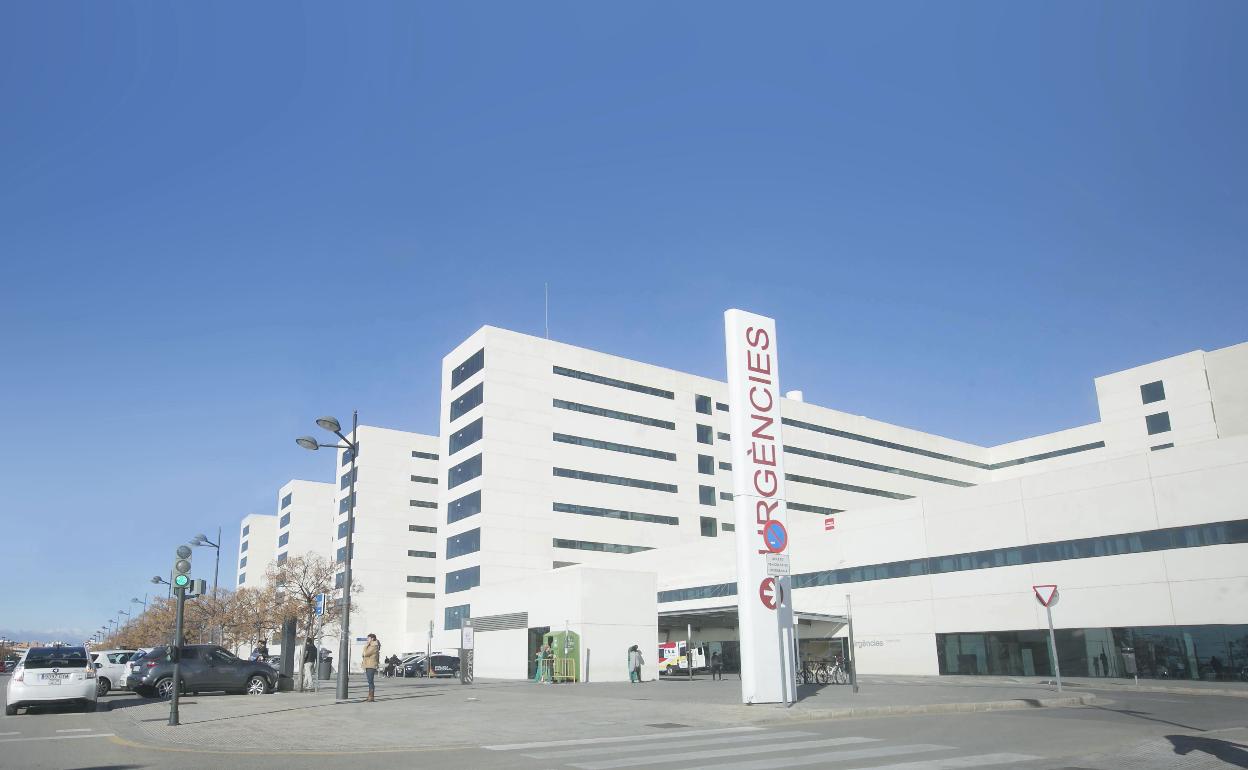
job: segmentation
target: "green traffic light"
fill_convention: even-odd
[[[186,587],[189,582],[189,577],[186,575],[177,575],[174,579],[174,585],[177,587]]]

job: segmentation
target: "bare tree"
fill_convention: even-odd
[[[342,611],[339,601],[327,601],[333,594],[337,571],[337,564],[316,553],[308,553],[290,558],[279,564],[272,564],[267,572],[268,581],[284,594],[285,598],[282,605],[284,619],[296,621],[296,633],[299,639],[314,639],[318,649],[326,627],[340,626]],[[303,687],[303,671],[301,647],[299,651],[283,652],[292,655],[292,661],[298,665],[299,687]],[[327,598],[318,630],[315,602],[317,594],[324,594]],[[351,594],[353,599],[363,590],[361,585],[353,581]],[[356,607],[353,601],[352,610]]]

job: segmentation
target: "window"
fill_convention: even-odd
[[[342,458],[339,466],[346,466],[353,460],[353,453],[348,449],[342,450]],[[360,442],[356,443],[357,451],[360,447]]]
[[[717,522],[716,518],[703,516],[700,520],[701,535],[704,537],[716,537],[718,533],[717,530]]]
[[[551,439],[557,442],[577,445],[581,446],[649,457],[671,461],[675,461],[677,457],[674,453],[612,442],[581,437],[558,433],[554,433]]]
[[[794,474],[786,474],[784,479],[798,483],[802,483],[870,495],[902,500],[907,499],[912,499],[913,496],[889,491],[837,482]]]
[[[240,552],[246,552],[249,547],[249,541],[243,541],[240,546]]]
[[[247,561],[248,561],[247,557],[242,557],[240,560],[239,564],[239,568],[242,569],[246,567],[247,565]]]
[[[712,456],[702,455],[698,455],[698,472],[702,474],[714,475],[715,471],[715,461]]]
[[[241,533],[242,537],[246,537],[249,533],[249,529],[250,529],[249,525],[245,525],[247,526],[244,526]]]
[[[705,444],[713,444],[714,438],[712,426],[697,424],[697,442]]]
[[[654,549],[648,547],[586,541],[572,540],[557,538],[553,538],[552,543],[554,548],[586,550],[628,554]]]
[[[716,436],[719,440],[727,442],[731,440],[730,434],[725,432],[717,432]]]
[[[437,484],[439,480],[435,477],[428,477],[426,476],[410,475],[411,482],[431,484]]]
[[[1141,398],[1143,404],[1149,404],[1166,399],[1163,382],[1159,381],[1151,382],[1140,386]]]
[[[716,490],[713,486],[699,485],[699,500],[700,504],[713,506],[716,505]]]
[[[445,583],[445,593],[449,594],[468,590],[480,584],[480,566],[474,566],[468,568],[447,573]]]
[[[426,459],[435,461],[439,459],[439,455],[435,453],[430,453],[418,451],[412,451],[411,454],[412,458]]]
[[[450,630],[459,629],[462,625],[462,620],[470,617],[470,605],[449,606],[444,609],[444,630]]]
[[[339,523],[337,530],[337,538],[342,539],[347,536],[348,528],[348,523],[345,521]],[[352,523],[351,532],[354,533],[355,531],[354,523]]]
[[[413,583],[431,584],[435,583],[435,578],[430,576],[413,576],[409,575],[406,582]]]
[[[552,370],[554,374],[583,380],[594,383],[673,400],[676,396],[673,392],[625,381],[556,366]]]
[[[418,525],[408,525],[409,532],[436,533],[438,528],[432,526]]]
[[[718,468],[721,470],[728,471],[732,471],[732,464],[729,462],[724,462],[722,461],[718,463]]]
[[[482,471],[482,456],[479,454],[472,458],[461,463],[451,468],[448,472],[448,489],[452,489],[468,481],[481,475]]]
[[[674,493],[678,491],[677,485],[617,476],[560,468],[552,468],[554,476],[602,483],[606,483],[665,492]]]
[[[730,502],[734,500],[734,496],[733,493],[727,492],[719,492],[719,499]]]
[[[289,541],[289,532],[280,534],[278,541],[278,547],[281,547],[287,545]]]
[[[585,515],[668,525],[676,525],[680,522],[677,517],[596,507],[561,503],[555,502],[553,506],[553,511]]]
[[[406,598],[431,599],[435,597],[435,593],[425,592],[406,592]]]
[[[409,500],[409,505],[412,507],[419,507],[437,509],[437,502],[418,500]]]
[[[335,575],[335,588],[339,589],[343,588],[344,584],[345,577],[345,573],[340,572]]]
[[[277,555],[276,562],[277,564],[281,564],[285,563],[288,557],[288,553],[284,552]]]
[[[553,398],[552,404],[554,407],[623,421],[671,430],[676,430],[674,422],[608,409]]]
[[[782,449],[787,453],[857,467],[939,483],[962,487],[969,487],[975,485],[968,482],[895,467],[797,447],[785,445]]]
[[[483,402],[483,383],[478,383],[477,385],[453,401],[450,406],[449,417],[450,421],[454,421],[478,406]]]
[[[578,562],[560,561],[556,560],[552,562],[552,569],[557,569],[575,565],[579,564]]]
[[[715,406],[716,410],[725,412],[729,412],[729,407],[726,403],[720,402],[715,402]]]
[[[479,490],[453,501],[448,505],[447,514],[447,523],[450,524],[481,512],[481,493]]]
[[[476,528],[457,535],[447,537],[446,546],[446,558],[449,559],[480,551],[480,528]]]
[[[735,524],[728,522],[720,522],[720,528],[724,531],[735,531]]]
[[[237,582],[239,586],[245,584],[247,575],[244,573],[240,573],[238,577],[238,581]]]
[[[1150,435],[1166,432],[1171,430],[1170,418],[1168,412],[1162,412],[1155,414],[1146,416],[1146,423],[1147,433]]]
[[[339,513],[342,514],[347,513],[356,497],[353,495],[347,495],[340,500],[339,507]]]
[[[472,355],[454,369],[451,374],[451,388],[457,387],[477,372],[482,370],[484,366],[484,349],[481,349]]]
[[[282,498],[280,508],[286,508],[291,504],[292,500],[293,493],[288,493]]]
[[[449,440],[449,452],[453,454],[471,445],[483,437],[483,418],[479,418],[462,429],[452,434]]]
[[[1175,445],[1171,442],[1150,447],[1150,451],[1156,451],[1171,448]]]
[[[287,527],[290,523],[291,514],[287,513],[283,514],[279,521],[279,528],[283,528]]]
[[[843,512],[843,510],[828,507],[811,505],[792,502],[786,502],[786,508],[792,510],[796,510],[826,515],[831,515]]]
[[[337,548],[335,559],[336,562],[341,563],[346,560],[347,548],[344,546]],[[352,559],[354,559],[354,542],[351,548]]]
[[[709,415],[713,413],[712,406],[712,400],[709,396],[701,395],[695,395],[695,411],[699,413]]]
[[[340,490],[348,488],[354,479],[358,480],[358,468],[356,468],[344,474],[340,478]]]
[[[436,553],[432,551],[410,550],[407,551],[409,557],[422,558],[436,558]]]

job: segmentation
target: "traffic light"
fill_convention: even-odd
[[[191,560],[192,551],[190,547],[183,545],[177,548],[175,561],[173,567],[171,580],[173,588],[178,589],[188,589],[191,583],[190,573],[191,569]]]

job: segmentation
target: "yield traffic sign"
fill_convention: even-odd
[[[1038,601],[1045,607],[1050,607],[1057,595],[1057,585],[1049,584],[1033,585],[1032,587]]]

